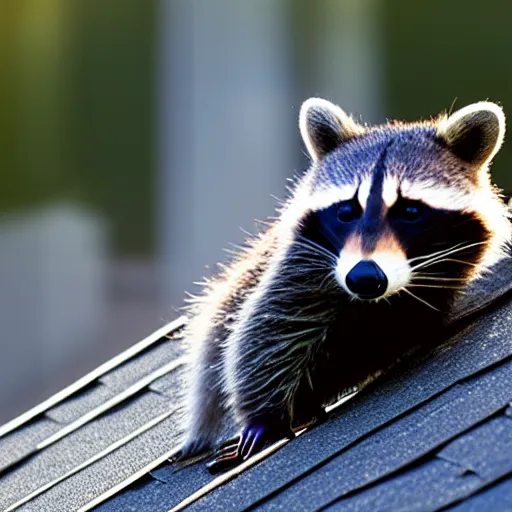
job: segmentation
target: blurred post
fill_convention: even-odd
[[[54,390],[54,376],[95,343],[100,334],[105,316],[105,230],[99,219],[85,210],[72,205],[55,204],[50,207],[27,214],[21,214],[2,220],[0,224],[0,315],[4,345],[0,366],[0,390],[5,392],[0,393],[0,410],[17,409],[19,396],[32,401],[41,400],[47,393],[47,387]]]
[[[181,305],[184,289],[191,289],[191,283],[213,272],[213,268],[205,272],[204,266],[226,258],[222,250],[230,242],[240,242],[244,237],[239,226],[254,232],[254,218],[263,219],[272,213],[276,203],[269,194],[284,195],[285,178],[294,169],[292,145],[296,129],[296,114],[290,103],[291,92],[289,0],[238,1],[234,0],[160,0],[160,66],[158,115],[160,119],[158,198],[158,223],[159,254],[162,271],[162,298],[170,312],[171,305]]]

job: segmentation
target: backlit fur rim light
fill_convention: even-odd
[[[498,123],[498,132],[494,148],[493,149],[482,165],[485,166],[493,159],[503,144],[506,129],[505,126],[505,115],[501,107],[494,103],[485,101],[481,101],[467,106],[446,117],[442,118],[439,122],[437,133],[449,143],[450,141],[447,137],[449,129],[461,121],[465,117],[470,116],[478,112],[490,112],[496,116]]]
[[[365,132],[364,127],[355,122],[343,109],[327,100],[320,98],[313,97],[303,102],[300,110],[299,119],[299,124],[300,132],[309,154],[314,161],[318,161],[320,157],[311,138],[308,125],[308,114],[315,109],[321,109],[332,114],[333,117],[338,120],[340,132],[340,141],[361,135]]]

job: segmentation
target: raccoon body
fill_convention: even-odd
[[[297,429],[323,417],[325,407],[336,401],[345,390],[358,386],[382,372],[416,346],[439,342],[438,333],[460,292],[501,257],[512,232],[506,208],[489,177],[488,166],[502,144],[505,127],[503,111],[494,103],[480,102],[447,116],[421,123],[391,123],[374,127],[360,126],[340,108],[324,100],[313,98],[303,104],[300,116],[300,130],[313,163],[297,184],[276,218],[229,267],[207,285],[204,295],[193,305],[187,337],[191,350],[190,388],[187,400],[188,422],[181,457],[188,457],[213,447],[223,415],[232,410],[243,428],[240,440],[226,459],[242,460]]]

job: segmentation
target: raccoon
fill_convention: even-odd
[[[339,107],[323,99],[311,98],[301,106],[299,128],[312,162],[310,168],[297,181],[275,219],[218,276],[206,284],[204,294],[191,306],[186,338],[191,351],[190,382],[186,404],[187,422],[185,439],[176,459],[191,457],[214,448],[223,417],[232,411],[241,426],[241,435],[217,454],[216,464],[242,461],[279,439],[292,436],[297,429],[325,418],[325,407],[337,401],[343,393],[373,379],[415,347],[438,343],[447,315],[466,286],[504,256],[504,248],[512,233],[507,209],[489,175],[489,165],[503,143],[506,119],[501,108],[490,101],[472,104],[451,115],[414,123],[391,122],[378,126],[360,125]]]

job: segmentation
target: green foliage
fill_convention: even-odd
[[[411,120],[422,114],[425,118],[451,108],[453,101],[455,110],[475,101],[488,99],[500,103],[512,120],[512,71],[508,61],[504,57],[512,53],[512,32],[510,28],[510,17],[512,13],[512,3],[501,0],[470,0],[458,1],[432,0],[428,2],[415,2],[408,0],[385,0],[384,7],[386,74],[388,108],[389,116]],[[506,144],[496,159],[493,174],[496,182],[508,191],[512,191],[512,144]]]
[[[127,253],[143,253],[151,250],[152,237],[153,147],[154,39],[154,1],[132,0],[121,3],[117,0],[24,0],[6,2],[0,21],[0,103],[2,110],[0,125],[0,212],[17,211],[59,198],[80,201],[106,217],[113,226],[114,249]]]

